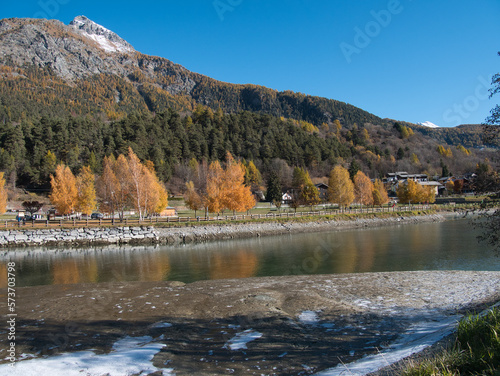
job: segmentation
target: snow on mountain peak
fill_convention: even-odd
[[[69,25],[75,29],[81,35],[95,42],[106,52],[117,52],[122,53],[133,52],[134,48],[127,42],[115,33],[104,27],[96,23],[84,16],[77,16]]]
[[[431,128],[440,128],[439,126],[429,121],[425,121],[425,122],[418,123],[418,125],[419,125]]]

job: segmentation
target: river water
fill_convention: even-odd
[[[443,222],[301,234],[297,234],[179,246],[101,247],[78,249],[54,248],[29,248],[5,251],[0,256],[0,287],[7,287],[6,263],[10,261],[16,261],[16,283],[18,287],[55,284],[96,283],[120,281],[159,281],[174,280],[188,283],[199,280],[290,275],[350,273],[417,270],[500,270],[500,259],[484,244],[478,244],[476,237],[479,233],[468,220],[451,220]]]

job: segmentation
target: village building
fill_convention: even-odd
[[[328,199],[328,185],[323,183],[317,183],[319,184],[315,184],[315,186],[318,190],[319,194],[319,197],[321,201],[327,201]]]

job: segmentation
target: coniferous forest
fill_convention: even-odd
[[[441,174],[444,165],[449,170],[473,171],[477,163],[482,157],[463,147],[438,146],[417,132],[406,126],[396,123],[384,127],[367,124],[344,129],[339,121],[317,127],[311,123],[245,111],[237,114],[225,114],[220,110],[214,112],[208,107],[198,106],[189,116],[170,109],[160,113],[137,111],[117,121],[106,121],[99,117],[43,117],[38,120],[25,119],[19,122],[0,123],[0,170],[5,172],[8,184],[42,192],[50,188],[50,178],[59,163],[63,163],[76,173],[84,166],[89,166],[94,173],[100,173],[104,156],[126,154],[130,146],[140,159],[152,161],[159,179],[164,182],[171,182],[168,186],[172,193],[182,193],[184,186],[183,167],[191,160],[211,162],[217,160],[224,161],[228,152],[241,160],[253,161],[266,178],[272,170],[282,169],[280,179],[285,189],[289,183],[287,178],[293,166],[300,166],[310,171],[312,177],[326,177],[334,165],[341,164],[362,170],[373,178],[382,177],[387,171],[404,170]]]

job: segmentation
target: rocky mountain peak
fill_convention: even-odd
[[[89,19],[85,16],[77,16],[70,22],[69,26],[71,27],[81,35],[96,42],[101,48],[107,52],[115,52],[126,53],[135,51],[131,45],[115,33]]]

